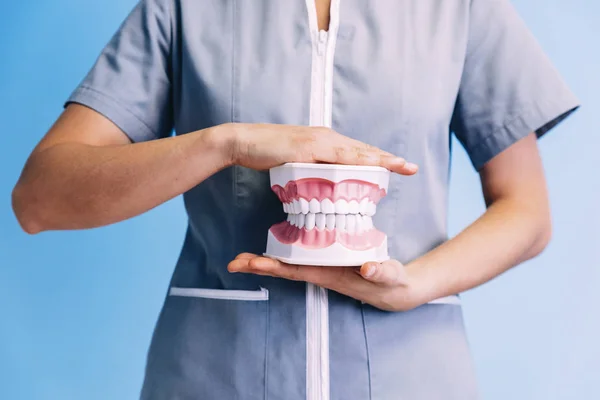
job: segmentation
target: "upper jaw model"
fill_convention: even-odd
[[[387,236],[373,226],[372,217],[376,212],[376,205],[387,194],[390,172],[382,167],[299,163],[288,163],[270,170],[271,187],[283,204],[283,209],[288,215],[287,221],[273,225],[269,230],[265,255],[289,263],[303,265],[342,266],[359,266],[368,261],[380,262],[389,259],[387,249]]]

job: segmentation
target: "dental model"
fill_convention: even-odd
[[[359,266],[368,261],[380,262],[389,259],[387,249],[387,235],[373,227],[372,217],[381,198],[385,196],[388,188],[390,172],[382,167],[297,163],[288,163],[270,170],[271,187],[283,204],[283,209],[288,215],[287,221],[273,225],[269,231],[265,255],[289,263],[303,265],[336,266]]]

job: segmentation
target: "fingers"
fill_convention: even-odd
[[[260,275],[276,277],[297,281],[303,281],[315,284],[323,287],[328,286],[333,282],[339,281],[341,276],[344,272],[342,268],[311,266],[302,266],[287,264],[281,262],[277,260],[245,253],[239,255],[232,261],[228,264],[228,271],[234,273],[250,273]]]
[[[374,146],[347,137],[331,130],[326,130],[321,135],[317,135],[314,144],[315,148],[313,153],[317,161],[337,164],[379,166],[387,169],[395,173],[406,175],[412,175],[416,173],[418,169],[417,165],[408,162],[404,159]]]
[[[332,284],[347,282],[349,269],[344,267],[336,268],[329,268],[317,266],[302,266],[286,264],[274,259],[263,257],[250,253],[242,253],[229,263],[228,268],[229,272],[251,273],[282,278],[290,280],[310,282],[322,286],[328,286]],[[364,280],[384,286],[394,286],[408,284],[407,275],[404,267],[398,260],[389,260],[381,263],[372,262],[366,263],[356,271]]]
[[[385,286],[393,286],[402,285],[407,283],[407,278],[404,267],[401,263],[395,260],[390,260],[380,263],[369,262],[365,264],[360,268],[359,273],[365,280]]]
[[[256,254],[248,253],[242,253],[238,255],[237,255],[235,259],[237,260],[240,259],[249,259],[257,257],[257,255]]]
[[[383,156],[381,161],[380,166],[385,168],[393,172],[404,175],[414,175],[418,171],[418,167],[416,164],[407,162],[403,159],[396,157]]]
[[[287,264],[281,262],[273,259],[262,257],[258,257],[251,260],[249,263],[250,272],[259,273],[295,281],[304,281],[316,284],[322,284],[326,281],[326,277],[323,276],[324,268],[311,266],[302,266]]]

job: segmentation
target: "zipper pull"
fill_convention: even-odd
[[[321,29],[318,33],[317,48],[317,52],[319,56],[323,55],[325,50],[327,39],[327,32]]]

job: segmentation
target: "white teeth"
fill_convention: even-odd
[[[298,225],[296,225],[300,228],[303,228],[305,224],[305,218],[306,218],[305,214],[299,214],[297,215]]]
[[[364,215],[366,214],[368,207],[369,199],[366,197],[362,199],[359,206],[359,212]]]
[[[312,230],[316,227],[319,231],[337,229],[354,234],[360,234],[368,231],[374,228],[372,217],[376,212],[376,204],[367,198],[363,198],[360,202],[356,200],[347,201],[342,198],[334,202],[330,199],[324,199],[319,202],[315,197],[309,201],[302,198],[298,198],[283,204],[283,211],[288,214],[287,221],[292,225],[300,229]]]
[[[335,214],[313,213],[311,212],[306,214],[288,214],[287,221],[292,225],[300,229],[305,228],[309,230],[316,228],[321,231],[326,229],[330,230],[337,229],[357,234],[369,231],[374,228],[372,217],[359,214]]]
[[[308,201],[302,198],[300,198],[283,204],[283,209],[286,214],[305,214],[312,213],[317,214],[321,213],[326,214],[358,214],[372,216],[376,213],[376,204],[367,198],[362,199],[359,203],[356,199],[349,202],[343,199],[339,199],[334,203],[329,199],[325,199],[320,202],[315,198]]]
[[[359,203],[355,200],[353,200],[349,202],[349,213],[352,214],[358,214],[359,212]]]
[[[299,202],[300,202],[301,213],[303,214],[307,214],[309,211],[309,204],[307,200],[303,198],[300,198]]]
[[[336,218],[335,214],[331,213],[333,214],[327,214],[326,217],[326,226],[328,230],[333,230],[335,227]]]
[[[292,203],[292,209],[294,214],[298,214],[301,212],[301,208],[300,203],[298,199],[294,199]]]
[[[316,215],[315,220],[315,224],[318,230],[324,230],[326,225],[326,219],[325,214],[318,213],[320,214],[314,214]]]
[[[339,229],[344,230],[346,226],[346,215],[336,214],[335,217],[335,223],[336,229]]]
[[[373,222],[371,217],[369,216],[364,216],[363,219],[364,230],[367,231],[373,228]]]
[[[310,230],[314,228],[315,226],[315,214],[310,214],[310,213],[306,215],[305,222],[305,226],[307,230]]]
[[[312,214],[313,213],[317,214],[321,212],[321,206],[318,200],[314,198],[310,200],[309,205],[309,210]]]
[[[347,201],[342,199],[340,199],[335,202],[335,210],[336,214],[348,214],[349,208]]]
[[[366,212],[366,215],[369,216],[373,216],[376,212],[376,206],[373,202],[369,202],[368,205]]]
[[[357,234],[362,233],[362,232],[364,229],[364,223],[363,216],[362,216],[359,214],[357,214],[356,217],[356,227],[355,229]]]
[[[355,233],[356,229],[356,215],[350,214],[348,215],[346,215],[346,231],[350,233]]]
[[[335,212],[335,207],[333,203],[330,199],[326,199],[322,200],[320,205],[321,207],[321,212],[325,213],[326,214],[334,214]]]

